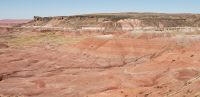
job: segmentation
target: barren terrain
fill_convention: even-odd
[[[126,31],[120,32],[110,32],[94,33],[85,31],[67,32],[51,30],[39,31],[34,29],[14,28],[15,30],[2,27],[0,35],[0,96],[5,97],[200,97],[200,31],[190,32],[181,32],[173,31],[169,32],[165,31],[153,32],[134,32]]]
[[[20,19],[22,20],[18,19],[2,19],[4,20],[0,20],[0,26],[14,26],[19,24],[26,23],[32,20],[26,19]]]

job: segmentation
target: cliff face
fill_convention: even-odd
[[[169,27],[199,27],[200,25],[200,14],[169,14],[151,13],[113,13],[109,14],[93,14],[87,15],[67,16],[47,17],[41,17],[35,16],[33,21],[26,24],[25,26],[36,26],[55,27],[64,27],[72,29],[89,29],[89,26],[91,29],[102,30],[130,30],[143,28],[148,27],[160,28]]]

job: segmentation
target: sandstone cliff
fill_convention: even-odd
[[[111,31],[118,30],[116,31],[125,30],[129,30],[140,29],[147,28],[145,29],[157,28],[161,29],[167,27],[199,27],[200,25],[200,14],[174,14],[154,13],[111,13],[109,14],[93,14],[85,15],[67,16],[47,17],[43,17],[35,16],[33,21],[26,24],[25,26],[34,26],[53,27],[61,27],[67,29],[73,29],[78,30],[76,29],[87,30],[98,30]]]

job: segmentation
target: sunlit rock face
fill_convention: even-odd
[[[48,17],[42,17],[36,16],[34,17],[34,21],[26,24],[25,26],[36,26],[57,27],[64,27],[69,28],[69,27],[74,30],[81,31],[96,31],[102,32],[102,31],[106,32],[127,31],[141,30],[142,31],[169,31],[183,30],[188,31],[187,27],[193,27],[190,29],[197,31],[196,30],[193,26],[199,28],[200,24],[199,20],[200,16],[195,14],[169,14],[149,13],[114,13],[112,14],[96,14],[86,15],[68,16]]]

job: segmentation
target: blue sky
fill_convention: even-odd
[[[198,0],[0,0],[0,19],[21,19],[25,18],[26,19],[30,19],[34,16],[59,16],[74,15],[78,14],[97,13],[120,12],[154,12],[175,13],[200,13],[200,1]]]

